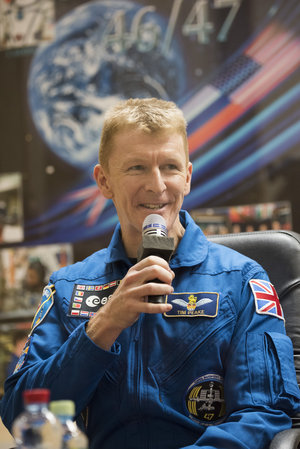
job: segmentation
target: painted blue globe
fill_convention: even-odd
[[[122,99],[133,97],[156,97],[177,101],[184,90],[186,82],[185,67],[178,40],[174,37],[167,50],[162,47],[167,26],[167,19],[156,12],[154,6],[144,6],[131,1],[110,0],[86,3],[72,10],[56,23],[56,38],[51,44],[40,46],[33,57],[28,79],[28,89],[29,103],[35,125],[46,144],[55,154],[74,167],[84,170],[96,162],[104,113],[108,108]]]

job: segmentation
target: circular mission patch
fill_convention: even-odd
[[[214,374],[207,374],[196,379],[189,387],[185,396],[185,405],[188,411],[190,418],[206,426],[221,423],[225,416],[225,408],[224,390],[223,379],[221,376]]]

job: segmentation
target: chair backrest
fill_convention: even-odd
[[[273,231],[261,231],[246,233],[229,234],[209,236],[208,239],[215,242],[229,247],[257,261],[266,271],[278,294],[283,309],[286,322],[286,330],[293,343],[295,362],[298,384],[300,384],[300,234],[290,231],[279,230]]]

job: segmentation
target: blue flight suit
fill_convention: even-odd
[[[14,374],[6,380],[2,411],[3,422],[9,427],[22,409],[22,389],[45,387],[51,389],[51,400],[70,399],[75,400],[77,417],[83,410],[87,410],[87,434],[90,440],[90,449],[173,449],[177,448],[234,449],[266,449],[275,434],[291,426],[290,416],[300,410],[300,397],[295,374],[292,343],[285,333],[284,322],[274,290],[261,266],[254,261],[226,247],[209,242],[188,214],[182,210],[180,217],[186,231],[169,265],[176,274],[173,282],[174,293],[166,298],[174,308],[165,315],[142,314],[136,323],[122,332],[109,351],[102,350],[90,340],[85,331],[86,322],[98,308],[104,305],[132,264],[125,252],[120,236],[120,226],[116,228],[109,247],[95,253],[83,261],[55,272],[45,290],[41,305],[35,317],[31,334]]]

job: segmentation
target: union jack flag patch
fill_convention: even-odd
[[[257,314],[265,314],[277,317],[278,318],[284,320],[283,312],[280,303],[279,298],[275,289],[273,285],[269,282],[265,280],[255,279],[250,280],[250,284],[254,297]]]

